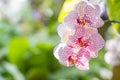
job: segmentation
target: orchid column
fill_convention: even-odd
[[[64,19],[63,23],[61,23],[58,27],[57,32],[58,30],[58,35],[59,35],[61,39],[61,43],[57,46],[55,47],[54,51],[54,55],[59,61],[59,62],[65,66],[70,66],[75,65],[78,69],[83,70],[88,70],[89,68],[89,60],[92,58],[96,58],[98,56],[98,52],[104,45],[104,41],[100,34],[98,32],[97,28],[102,27],[104,23],[102,19],[100,17],[100,9],[99,5],[96,5],[91,3],[87,1],[81,1],[76,5],[75,6],[74,10],[71,11]]]

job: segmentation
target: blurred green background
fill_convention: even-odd
[[[81,71],[77,69],[73,66],[74,67],[65,67],[61,65],[53,55],[53,50],[56,45],[60,42],[60,39],[56,31],[57,26],[61,23],[58,22],[58,17],[65,0],[0,0],[0,80],[110,80],[112,72],[109,70],[111,70],[111,66],[105,63],[104,58],[104,53],[107,52],[103,49],[99,51],[99,55],[98,58],[92,59],[91,58],[90,65],[90,70],[86,71]],[[100,28],[99,31],[104,38],[105,39],[109,39],[113,33],[111,32],[112,28],[113,27],[108,27],[111,25],[110,22],[106,22],[103,28]],[[101,16],[105,19],[106,19],[105,16]],[[67,0],[65,1],[69,1],[71,0]],[[106,34],[107,32],[107,36],[106,38]],[[109,0],[108,3],[110,4]]]

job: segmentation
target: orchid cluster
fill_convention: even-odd
[[[63,23],[60,24],[57,29],[59,35],[61,39],[61,43],[57,46],[55,47],[54,51],[54,55],[59,61],[59,62],[65,66],[70,66],[75,65],[78,69],[83,70],[88,70],[89,68],[89,60],[92,58],[96,58],[98,54],[98,52],[104,45],[104,41],[100,34],[98,32],[97,28],[102,27],[104,23],[102,19],[100,17],[100,7],[97,5],[90,3],[87,1],[81,1],[75,6],[74,10],[69,13],[64,19]]]
[[[105,55],[105,61],[109,64],[114,65],[112,66],[116,66],[120,65],[120,34],[116,39],[112,39],[107,41],[106,44],[105,48],[106,48],[107,51]]]

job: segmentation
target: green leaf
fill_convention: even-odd
[[[46,80],[47,79],[47,75],[46,75],[48,72],[47,68],[48,69],[47,67],[43,67],[39,68],[38,66],[38,68],[36,67],[31,69],[30,69],[27,74],[27,76],[28,80]]]
[[[24,58],[25,60],[25,57],[24,57],[27,50],[28,50],[29,46],[28,40],[26,38],[22,38],[18,37],[19,38],[13,38],[10,43],[8,49],[8,60],[13,63],[18,65],[19,66],[20,66]]]
[[[120,8],[119,10],[120,6],[120,0],[106,0],[108,13],[110,20],[116,20],[120,21]],[[118,32],[120,33],[120,24],[118,23],[113,23],[113,25]]]

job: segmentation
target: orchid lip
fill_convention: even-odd
[[[88,19],[83,18],[81,19],[77,18],[77,23],[80,25],[86,25],[88,22],[88,24],[92,24],[92,22]]]
[[[82,36],[81,38],[78,38],[78,42],[81,47],[87,47],[88,46],[88,42],[87,42],[84,40],[82,40]]]
[[[80,26],[81,23],[81,25],[85,25],[86,23],[85,19],[81,19],[77,18],[77,22]]]

